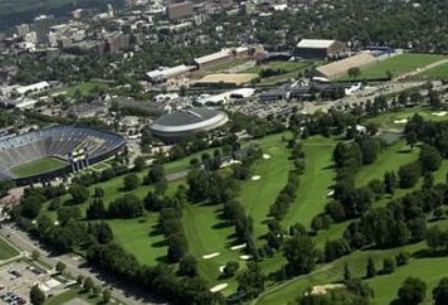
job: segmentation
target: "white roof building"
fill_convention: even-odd
[[[168,79],[177,77],[190,72],[194,67],[192,66],[180,65],[174,67],[154,70],[147,73],[146,74],[148,78],[152,81],[156,82],[168,80]]]
[[[312,39],[303,39],[298,43],[297,47],[300,48],[310,48],[323,49],[328,48],[336,42],[336,40],[330,40]]]
[[[16,93],[21,96],[27,95],[29,93],[35,92],[39,92],[47,89],[50,88],[50,84],[48,82],[44,81],[42,82],[41,82],[33,84],[26,86],[21,86],[17,87],[14,89],[15,93]]]
[[[223,59],[230,56],[231,54],[231,50],[227,49],[222,49],[224,50],[207,55],[194,59],[194,62],[199,65],[207,64],[207,63],[222,59]]]

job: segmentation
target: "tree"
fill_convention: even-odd
[[[351,67],[353,68],[349,68],[347,72],[349,77],[353,79],[358,79],[361,74],[361,72],[360,68],[356,67]]]
[[[383,261],[383,266],[382,273],[385,274],[389,274],[394,272],[395,268],[395,263],[393,259],[389,258],[385,258]]]
[[[389,194],[394,194],[394,190],[398,185],[398,180],[396,176],[395,172],[391,171],[392,172],[386,172],[384,176],[384,188],[386,193]]]
[[[144,157],[140,156],[134,160],[134,167],[133,169],[138,172],[142,170],[145,166],[146,162]]]
[[[351,280],[352,278],[351,271],[347,262],[344,265],[344,281],[346,281],[346,282]]]
[[[111,299],[112,295],[111,291],[110,289],[106,289],[103,291],[102,298],[103,303],[109,303]]]
[[[235,275],[239,268],[239,263],[235,261],[231,261],[227,262],[223,270],[223,273],[224,277],[229,278]]]
[[[107,217],[107,210],[102,199],[94,199],[87,209],[86,214],[86,218],[90,220],[99,219],[103,219]]]
[[[88,278],[85,278],[83,285],[83,287],[86,292],[90,292],[94,290],[95,285],[93,281],[90,277],[86,277]]]
[[[417,278],[412,277],[408,277],[403,283],[398,292],[398,298],[399,304],[408,305],[417,305],[421,303],[425,299],[427,287],[426,283],[421,280]]]
[[[163,166],[159,164],[152,164],[149,169],[148,172],[147,176],[145,178],[144,182],[147,186],[148,185],[156,183],[165,178],[165,171]]]
[[[422,165],[422,169],[425,171],[430,171],[432,172],[437,170],[440,168],[443,159],[439,152],[435,147],[428,145],[424,145],[421,149],[420,156],[420,161]]]
[[[440,281],[437,286],[433,289],[432,293],[433,295],[434,305],[444,305],[448,304],[448,277],[443,277]]]
[[[399,168],[398,177],[399,175],[399,183],[402,188],[410,188],[416,185],[420,176],[421,176],[421,167],[419,163],[415,162],[414,163],[410,163],[402,166]]]
[[[74,184],[70,187],[69,191],[70,195],[71,195],[73,204],[80,204],[84,202],[88,199],[90,193],[89,192],[88,188],[82,185],[78,184]]]
[[[43,291],[39,288],[37,284],[33,286],[30,291],[30,300],[31,304],[36,305],[43,305],[45,302],[46,297]]]
[[[126,176],[125,176],[123,180],[123,185],[124,189],[128,191],[136,189],[140,184],[140,180],[139,177],[135,174],[130,174]]]
[[[317,252],[314,244],[310,236],[304,235],[300,235],[291,238],[286,241],[284,247],[284,255],[288,262],[287,267],[287,272],[292,275],[296,275],[305,274],[311,272],[315,267],[317,259]]]
[[[179,267],[179,272],[178,270],[179,275],[184,276],[190,277],[194,277],[198,275],[198,269],[197,265],[198,263],[195,257],[191,256],[192,255],[187,255],[180,260]]]
[[[40,256],[40,252],[37,250],[33,250],[31,254],[32,259],[34,260],[38,260]]]
[[[63,274],[65,272],[66,268],[66,267],[65,263],[64,263],[60,261],[56,264],[55,268],[58,273]]]
[[[255,298],[264,290],[264,286],[265,278],[263,274],[260,267],[257,263],[253,262],[248,262],[247,269],[242,272],[238,277],[238,292],[244,293],[246,299],[251,299]]]
[[[366,278],[370,278],[375,277],[377,273],[374,261],[372,257],[369,257],[368,260],[366,270]]]

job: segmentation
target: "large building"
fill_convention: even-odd
[[[336,58],[340,58],[345,56],[347,52],[347,48],[345,44],[339,41],[335,40],[306,39],[303,39],[298,43],[296,52],[299,57],[307,59],[315,59]]]
[[[194,66],[178,65],[180,66],[170,67],[172,68],[159,69],[148,72],[146,74],[150,81],[154,83],[162,82],[179,77],[185,76],[187,74],[195,68]]]
[[[174,142],[177,140],[193,135],[199,132],[214,130],[226,124],[229,119],[225,112],[212,110],[205,108],[194,108],[189,110],[177,111],[164,115],[154,121],[150,128],[152,133],[156,136],[167,142]]]
[[[174,20],[188,17],[192,15],[193,15],[193,5],[190,1],[186,1],[178,3],[172,3],[171,0],[168,0],[166,8],[166,12],[168,17],[170,20]]]
[[[55,22],[54,16],[50,16],[42,15],[43,16],[39,16],[34,19],[34,31],[36,32],[37,42],[39,44],[48,44],[49,42],[49,36],[50,28]]]

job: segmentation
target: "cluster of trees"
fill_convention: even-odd
[[[381,270],[377,270],[375,262],[373,258],[369,256],[366,266],[366,278],[372,278],[378,275],[383,274],[389,274],[394,272],[396,267],[404,266],[408,263],[409,259],[409,253],[401,251],[401,252],[397,253],[394,258],[387,257],[383,259],[383,264]]]
[[[448,251],[448,230],[444,230],[442,229],[438,226],[434,226],[430,228],[429,228],[426,235],[426,242],[429,248],[435,253],[439,252],[443,252],[447,253]]]
[[[448,122],[439,122],[425,121],[421,115],[415,114],[408,122],[405,127],[404,133],[406,138],[409,145],[413,146],[419,141],[424,143],[437,149],[440,155],[444,158],[448,158],[448,146],[447,142],[448,132]],[[435,161],[435,166],[437,163]]]
[[[235,112],[230,114],[231,121],[230,130],[229,130],[232,134],[245,130],[251,135],[255,138],[260,138],[270,134],[279,133],[285,130],[286,128],[282,121],[276,118],[272,117],[267,119],[262,119],[255,115],[250,115],[244,114],[240,112]]]

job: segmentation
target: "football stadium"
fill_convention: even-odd
[[[184,138],[201,131],[210,131],[225,125],[229,119],[225,112],[213,110],[205,108],[193,108],[189,110],[177,111],[162,116],[156,120],[154,122],[150,127],[153,134],[167,142],[172,142]]]
[[[111,133],[90,128],[70,126],[55,126],[10,138],[0,142],[0,180],[13,180],[20,185],[42,181],[47,181],[70,172],[80,171],[113,155],[120,151],[125,145],[125,141],[121,136]]]

